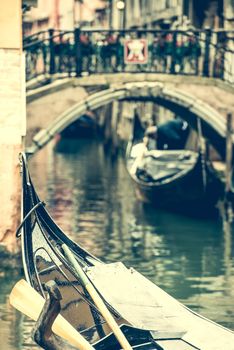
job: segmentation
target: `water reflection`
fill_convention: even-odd
[[[158,210],[140,203],[136,199],[133,187],[125,168],[124,160],[120,157],[114,164],[109,157],[105,155],[101,144],[84,140],[68,144],[60,144],[57,153],[49,152],[47,162],[50,169],[48,180],[45,186],[48,190],[46,197],[52,214],[67,233],[74,239],[105,261],[109,262],[119,260],[123,261],[127,266],[133,266],[164,289],[187,305],[218,322],[234,328],[234,323],[232,307],[233,257],[233,243],[231,239],[232,227],[223,229],[221,220],[199,220]],[[67,153],[67,145],[70,147]]]
[[[66,151],[61,143],[56,151],[50,146],[42,150],[30,162],[32,178],[42,199],[46,200],[48,209],[56,221],[70,237],[77,241],[103,260],[109,262],[121,260],[128,266],[132,266],[156,283],[168,292],[196,311],[224,325],[234,329],[233,294],[234,273],[233,254],[232,226],[227,224],[223,227],[221,220],[198,220],[184,216],[153,209],[149,206],[144,206],[136,200],[133,186],[125,168],[124,160],[120,157],[116,162],[112,162],[110,158],[104,153],[102,145],[94,141],[86,140],[66,144]],[[8,294],[13,282],[10,276],[9,282],[3,282],[8,286],[6,290],[0,290],[1,296],[1,311],[5,316],[11,314],[15,321],[7,322],[3,320],[2,336],[12,333],[9,330],[14,328],[19,336],[28,339],[30,327],[15,316],[12,310],[8,312],[5,296]],[[5,349],[14,350],[23,349],[19,340],[15,340]]]

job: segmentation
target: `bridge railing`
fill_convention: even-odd
[[[133,73],[140,72],[190,75],[220,78],[230,83],[234,83],[234,31],[191,30],[187,31],[178,30],[82,30],[78,28],[73,31],[52,30],[40,32],[24,39],[24,48],[26,56],[26,76],[28,81],[42,74],[53,75],[60,72],[60,76],[79,76],[98,73],[109,73],[124,72]]]

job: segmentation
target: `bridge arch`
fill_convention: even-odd
[[[94,110],[107,104],[117,100],[122,101],[152,101],[176,113],[186,120],[195,128],[197,124],[197,117],[201,120],[203,135],[208,138],[222,156],[225,154],[226,119],[219,113],[209,105],[198,99],[190,94],[175,88],[166,87],[163,83],[146,81],[142,82],[134,82],[114,85],[107,89],[92,94],[65,111],[60,115],[45,129],[40,130],[33,138],[33,145],[27,150],[31,153],[35,153],[39,149],[45,146],[54,136],[62,131],[68,126],[84,114],[87,109]]]

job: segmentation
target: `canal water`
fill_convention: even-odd
[[[46,201],[48,209],[55,220],[69,236],[106,262],[123,261],[128,267],[132,266],[170,294],[195,311],[234,330],[234,265],[232,231],[232,227],[222,223],[222,219],[204,219],[200,220],[155,209],[149,206],[145,206],[136,199],[134,188],[125,168],[124,159],[120,156],[114,161],[104,152],[103,145],[97,141],[84,140],[58,144],[56,149],[50,145],[38,153],[30,162],[32,178],[41,198]],[[31,349],[33,346],[30,339],[30,332],[32,323],[10,307],[8,300],[8,295],[13,285],[22,275],[21,265],[18,261],[9,263],[5,259],[0,268],[0,332],[1,342],[0,349],[8,350]]]

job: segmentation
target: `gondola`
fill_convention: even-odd
[[[215,170],[203,151],[200,149],[196,151],[188,149],[150,149],[148,146],[148,139],[146,135],[140,142],[133,139],[129,141],[126,154],[126,161],[127,169],[132,179],[135,186],[138,198],[144,202],[149,203],[162,208],[171,209],[184,212],[204,215],[208,215],[215,212],[218,199],[222,196],[223,190],[223,184],[220,177]]]
[[[152,349],[169,350],[191,350],[195,349],[210,350],[220,349],[227,350],[234,349],[234,332],[204,318],[190,310],[169,295],[132,268],[127,268],[121,262],[106,264],[101,261],[79,245],[68,238],[53,220],[47,211],[44,204],[39,198],[35,190],[28,171],[25,155],[21,154],[22,180],[22,205],[23,221],[17,232],[17,237],[21,236],[23,264],[26,279],[36,291],[45,297],[45,283],[52,280],[56,282],[62,296],[61,307],[61,313],[96,349],[105,350],[120,350],[121,346],[113,335],[109,327],[80,281],[77,277],[62,248],[64,244],[70,249],[72,255],[82,268],[86,275],[101,297],[123,332],[133,349],[144,350]]]

